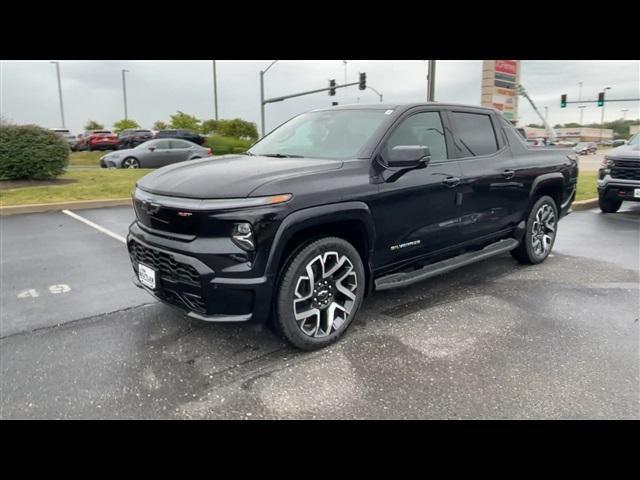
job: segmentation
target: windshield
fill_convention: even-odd
[[[640,134],[635,134],[627,143],[627,145],[630,145],[635,146],[640,145]]]
[[[333,159],[345,159],[354,158],[376,131],[388,117],[383,109],[377,110],[341,110],[310,112],[297,116],[279,127],[251,148],[248,153],[255,155],[307,157]]]

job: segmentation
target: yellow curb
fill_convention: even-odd
[[[577,211],[582,210],[586,210],[594,208],[598,206],[598,198],[594,198],[590,199],[581,201],[573,202],[571,209]]]
[[[108,199],[88,200],[40,204],[33,204],[10,206],[0,207],[0,216],[5,216],[29,213],[39,213],[53,211],[59,211],[67,209],[71,210],[123,206],[132,206],[131,198],[120,198],[118,199]]]

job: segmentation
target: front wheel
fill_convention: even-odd
[[[129,158],[124,159],[122,163],[122,168],[140,168],[140,164],[138,160],[132,157],[127,157]]]
[[[622,203],[622,200],[607,198],[604,194],[599,194],[599,207],[603,213],[616,213],[619,209]]]
[[[315,350],[332,344],[344,333],[355,317],[364,297],[365,284],[364,267],[360,256],[355,248],[345,240],[335,237],[326,237],[315,241],[291,255],[284,265],[277,293],[274,323],[279,333],[294,346],[304,350]]]
[[[519,246],[515,249],[511,251],[512,256],[521,263],[530,264],[538,264],[543,262],[549,255],[553,247],[557,233],[558,219],[558,214],[555,202],[550,196],[542,196],[536,201],[531,209],[527,220],[525,233]]]

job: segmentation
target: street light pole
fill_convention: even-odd
[[[259,72],[260,74],[260,97],[261,119],[261,137],[265,137],[265,113],[264,90],[264,74],[279,60],[275,60],[264,70]]]
[[[626,120],[626,114],[629,109],[622,109],[621,111],[623,114],[623,121]]]
[[[342,60],[344,65],[344,75],[345,79],[344,82],[346,85],[347,81],[347,62],[346,60]]]
[[[428,60],[428,80],[427,101],[434,102],[435,94],[435,84],[436,64],[436,60]]]
[[[62,124],[62,128],[66,128],[64,114],[63,104],[63,100],[61,86],[61,81],[59,64],[58,60],[49,62],[56,65],[57,80],[58,86],[59,99],[60,107],[61,120]]]
[[[214,106],[215,120],[218,120],[218,109],[217,88],[217,84],[216,65],[216,61],[214,60],[212,61],[213,65],[213,80],[214,102]]]
[[[580,110],[580,126],[584,125],[583,124],[583,113],[586,106],[580,106],[578,107]]]
[[[548,106],[544,106],[545,112],[545,121],[548,125]]]
[[[128,118],[127,104],[126,87],[125,73],[130,72],[127,70],[123,69],[121,70],[122,76],[123,95],[124,105],[124,119],[127,120]]]

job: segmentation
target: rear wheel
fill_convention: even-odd
[[[531,209],[527,220],[525,234],[519,246],[515,249],[511,251],[512,256],[521,263],[530,264],[538,264],[543,262],[549,255],[553,247],[556,238],[558,215],[557,208],[554,200],[549,196],[542,196],[536,201]]]
[[[127,157],[129,158],[124,159],[122,163],[122,168],[140,168],[140,164],[138,160],[132,157]]]
[[[599,207],[603,213],[614,213],[618,211],[622,203],[622,200],[608,198],[603,194],[599,194]]]
[[[326,237],[315,241],[292,254],[283,266],[277,294],[274,323],[278,332],[293,345],[304,350],[315,350],[332,344],[345,332],[355,317],[363,300],[365,287],[364,266],[356,249],[349,243],[337,237]]]

